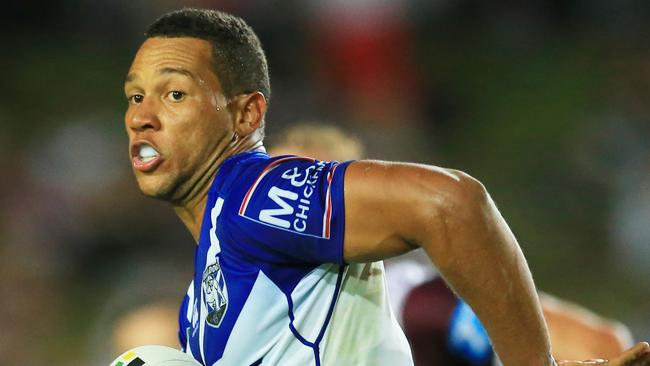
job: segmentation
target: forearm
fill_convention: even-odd
[[[478,182],[474,183],[480,188],[470,188],[470,197],[444,208],[447,212],[441,213],[444,218],[445,239],[442,245],[439,239],[423,245],[442,274],[455,291],[472,307],[486,328],[491,338],[495,350],[505,365],[552,365],[549,337],[530,272],[525,259],[514,237],[493,203]]]

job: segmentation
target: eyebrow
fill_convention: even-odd
[[[162,74],[177,74],[184,75],[193,79],[195,79],[195,76],[189,70],[181,68],[165,67],[163,68],[158,70],[157,73]]]
[[[158,74],[176,74],[183,75],[189,77],[193,79],[196,79],[193,73],[186,69],[180,68],[169,67],[165,67],[158,70],[157,71]],[[138,78],[138,75],[132,73],[127,75],[125,79],[125,83],[131,82]]]

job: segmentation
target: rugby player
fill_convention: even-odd
[[[337,163],[292,156],[270,158],[263,150],[263,126],[270,90],[266,61],[257,36],[242,19],[217,11],[186,9],[165,14],[150,26],[128,72],[124,88],[128,103],[125,119],[132,165],[139,186],[145,195],[169,201],[196,241],[195,272],[179,314],[180,338],[183,349],[204,365],[412,365],[409,346],[387,303],[380,260],[422,247],[454,290],[474,309],[490,336],[493,346],[505,365],[554,365],[548,334],[528,266],[515,239],[481,183],[460,171],[430,166],[370,161]],[[589,363],[605,365],[650,365],[650,345],[641,342],[614,360]],[[565,365],[586,364],[566,361]]]

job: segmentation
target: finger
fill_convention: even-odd
[[[622,353],[621,355],[610,361],[600,359],[596,359],[584,361],[565,361],[557,363],[560,366],[582,366],[591,365],[624,366],[650,366],[650,345],[646,342],[639,342],[631,348]]]
[[[609,361],[601,359],[595,359],[583,361],[564,361],[558,362],[558,366],[584,366],[588,365],[619,366],[650,366],[650,345],[646,342],[640,342],[624,352],[616,358]]]

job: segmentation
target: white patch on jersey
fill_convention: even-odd
[[[277,345],[277,341],[283,333],[290,332],[287,317],[288,307],[285,296],[281,291],[264,273],[260,271],[246,302],[234,326],[226,344],[222,358],[213,365],[249,365],[260,359],[273,347]],[[311,349],[304,347],[311,354]],[[263,364],[267,363],[266,356]],[[290,365],[285,362],[281,365]]]
[[[193,330],[192,337],[194,337],[198,328],[197,326],[199,321],[199,319],[198,300],[194,298],[193,312],[191,322]]]
[[[402,366],[413,365],[409,344],[390,307],[384,280],[384,270],[382,261],[371,263],[353,263],[348,266],[343,280],[341,292],[337,301],[336,308],[321,344],[322,356],[322,365],[334,366],[361,365],[386,366],[398,365]]]
[[[190,300],[192,301],[192,303],[188,303],[187,309],[186,316],[187,321],[194,325],[193,322],[193,310],[195,306],[194,293],[194,281],[192,280],[187,291],[187,295]]]
[[[210,236],[211,250],[214,246],[217,254],[220,252],[220,244],[216,234],[217,219],[222,209],[224,201],[222,198],[218,198],[214,206],[211,211],[211,223],[212,225],[210,231]]]
[[[197,301],[194,296],[194,281],[192,280],[189,286],[187,293],[190,302],[188,304],[186,314],[186,318],[189,323],[192,324],[192,328],[197,329],[195,328],[198,323],[198,310]],[[188,333],[187,329],[181,329],[186,335],[186,342],[185,349],[187,353],[196,358],[191,349],[190,345],[190,341],[191,337]]]
[[[291,295],[293,304],[294,319],[294,326],[305,339],[310,342],[315,342],[317,337],[323,326],[334,295],[338,274],[339,266],[334,264],[324,264],[310,272],[296,287]],[[316,292],[319,296],[313,296]]]
[[[214,206],[211,211],[211,223],[212,225],[210,231],[210,245],[206,257],[206,265],[202,272],[203,273],[212,265],[217,262],[217,256],[220,252],[220,245],[216,233],[217,219],[222,209],[224,201],[220,196],[216,201]],[[200,314],[199,337],[200,341],[199,343],[201,358],[205,364],[204,340],[206,320],[209,311],[204,296],[204,291],[201,291],[200,310]]]

